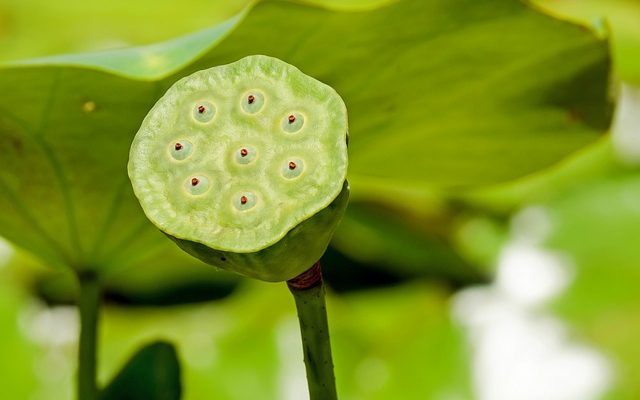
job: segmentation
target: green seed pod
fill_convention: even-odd
[[[332,88],[304,74],[294,67],[274,58],[256,55],[247,57],[233,63],[197,72],[176,82],[146,116],[132,144],[128,168],[134,191],[149,219],[188,253],[214,266],[265,281],[284,281],[299,275],[313,265],[323,254],[346,207],[349,189],[346,181],[347,163],[347,116],[344,102]]]

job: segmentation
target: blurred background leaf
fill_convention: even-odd
[[[227,300],[197,307],[147,310],[109,308],[105,314],[104,333],[111,339],[103,344],[104,362],[122,357],[126,349],[159,335],[176,343],[184,362],[185,399],[217,398],[222,399],[302,399],[306,390],[299,333],[293,301],[280,285],[252,282]],[[328,308],[338,386],[343,398],[387,399],[394,393],[411,393],[419,398],[436,398],[439,392],[465,393],[468,383],[464,344],[458,330],[449,322],[445,290],[430,285],[415,283],[329,298]],[[432,362],[433,368],[425,367],[425,356]],[[371,312],[372,307],[377,310],[374,316]]]
[[[206,303],[166,307],[106,307],[101,321],[100,382],[106,385],[140,346],[158,340],[172,342],[180,356],[184,400],[201,399],[242,400],[249,398],[269,400],[301,399],[306,391],[302,353],[294,303],[282,285],[254,282],[248,283],[226,299]],[[449,319],[448,302],[449,292],[443,288],[426,282],[412,282],[390,287],[349,293],[338,296],[330,293],[328,307],[338,386],[342,398],[369,399],[388,399],[400,394],[404,398],[469,398],[468,359],[462,333]],[[4,304],[11,303],[0,316],[3,339],[0,348],[3,354],[19,356],[13,367],[4,362],[0,368],[12,368],[2,375],[12,379],[3,386],[24,398],[58,400],[70,398],[73,377],[75,352],[72,337],[70,342],[55,341],[54,334],[69,322],[64,318],[66,307],[45,308],[24,296],[16,296],[14,291],[1,290],[0,298]],[[0,284],[15,285],[22,266],[14,265],[0,270]],[[47,319],[48,338],[43,331],[36,337],[25,335],[25,328]],[[56,354],[57,359],[43,361],[47,354]],[[44,372],[34,375],[34,364]],[[21,330],[15,323],[16,319],[23,321]],[[74,332],[72,324],[64,329]]]
[[[607,179],[596,180],[589,185],[566,195],[548,204],[547,208],[554,226],[553,234],[548,240],[548,245],[554,249],[563,250],[572,257],[576,267],[576,278],[566,293],[556,303],[554,309],[562,316],[572,322],[580,334],[607,351],[615,362],[617,375],[616,389],[611,398],[622,399],[634,399],[640,394],[640,386],[636,378],[640,372],[640,350],[636,339],[640,333],[640,322],[637,311],[640,306],[640,297],[637,287],[640,280],[640,251],[638,245],[640,234],[640,176],[635,174],[630,176],[612,176]]]
[[[30,398],[37,390],[39,381],[47,371],[38,369],[37,367],[48,355],[30,343],[27,332],[19,326],[20,316],[20,310],[25,308],[26,304],[30,301],[30,293],[15,280],[11,278],[5,267],[6,261],[2,259],[0,270],[0,324],[3,328],[0,332],[0,350],[4,355],[5,361],[0,364],[0,373],[4,395],[10,398]]]
[[[137,400],[141,399],[156,400],[181,400],[182,388],[180,380],[180,367],[175,348],[172,344],[165,342],[155,342],[146,345],[135,353],[132,357],[100,394],[100,400]]]
[[[637,106],[638,89],[628,85],[620,98],[620,106],[612,136],[606,137],[555,168],[514,182],[483,189],[463,197],[475,208],[504,217],[530,205],[541,206],[549,221],[544,248],[559,252],[572,263],[571,282],[566,290],[552,303],[551,312],[571,324],[571,336],[585,341],[604,354],[612,364],[615,376],[606,399],[636,399],[640,393],[640,389],[635,378],[639,372],[637,337],[640,324],[637,317],[638,297],[636,288],[639,280],[640,250],[638,243],[640,220],[640,178],[638,167],[628,155],[622,156],[620,148],[611,143],[622,130],[635,134],[640,133]]]

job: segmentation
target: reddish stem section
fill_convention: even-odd
[[[192,178],[191,181],[191,185],[194,186],[198,185],[199,181],[197,178]]]
[[[296,277],[291,279],[287,281],[287,285],[292,289],[303,290],[311,288],[316,286],[322,283],[322,279],[321,266],[319,260],[309,269]]]
[[[288,121],[290,124],[295,122],[296,119],[294,115],[290,115],[288,118]]]
[[[320,263],[316,262],[310,269],[287,282],[289,288],[295,300],[300,326],[309,392],[309,400],[338,400],[334,375],[329,332],[325,301],[325,292],[321,272]]]

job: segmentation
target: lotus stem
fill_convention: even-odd
[[[295,300],[300,325],[310,400],[337,400],[337,395],[331,349],[325,301],[325,290],[322,278],[320,263],[318,261],[312,268],[297,277],[286,282]]]

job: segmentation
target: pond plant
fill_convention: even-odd
[[[301,329],[310,396],[312,400],[328,400],[337,398],[333,369],[321,271],[319,262],[346,208],[349,189],[346,181],[347,163],[347,114],[344,102],[332,88],[304,74],[294,67],[275,58],[257,55],[246,57],[234,63],[199,71],[176,82],[155,105],[144,120],[132,144],[128,169],[133,188],[148,218],[164,233],[186,252],[213,266],[249,277],[271,282],[286,281],[295,299]]]
[[[97,382],[97,364],[108,373],[129,348],[111,340],[100,341],[121,348],[98,347],[99,332],[114,333],[100,328],[103,297],[110,301],[119,288],[145,299],[148,292],[181,280],[190,292],[210,272],[215,283],[228,278],[199,262],[263,281],[288,283],[299,312],[311,397],[329,399],[336,397],[319,260],[349,201],[350,205],[333,239],[333,249],[345,256],[359,286],[380,271],[385,282],[440,278],[453,290],[487,277],[491,253],[477,235],[462,235],[466,220],[477,216],[501,223],[513,211],[574,177],[553,175],[556,168],[600,142],[610,123],[608,43],[587,30],[543,15],[522,1],[374,0],[340,2],[320,0],[287,2],[256,1],[218,25],[194,33],[193,20],[169,17],[164,26],[183,24],[188,35],[144,46],[0,63],[0,235],[67,278],[63,299],[48,304],[79,304],[80,332],[77,399],[181,399],[180,363],[172,343],[159,342],[141,349],[108,381]],[[361,389],[358,365],[381,347],[393,373],[380,398],[437,398],[442,388],[462,387],[459,368],[437,361],[442,360],[393,332],[393,344],[353,347],[360,336],[347,340],[354,353],[336,362],[342,396],[371,399],[368,373]],[[376,323],[385,315],[401,314],[395,304],[385,298],[376,305],[366,301],[367,318]],[[216,398],[253,398],[243,393],[225,394],[226,375],[206,381]],[[141,32],[137,23],[123,24],[121,18],[136,6],[146,13],[157,4],[125,3],[117,24]],[[331,85],[341,94],[275,58],[248,54],[270,54]],[[411,303],[404,315],[408,325],[422,320]],[[439,315],[445,315],[448,292],[437,294]],[[342,97],[349,108],[349,182],[347,186],[347,116]],[[279,398],[268,385],[259,385],[260,398]],[[58,47],[18,57],[78,51]],[[406,371],[420,371],[438,366],[408,384]],[[84,41],[89,34],[83,21],[72,36]],[[340,346],[339,319],[335,319],[334,346]],[[423,320],[433,321],[434,310],[423,306]],[[424,325],[424,331],[434,338],[440,335],[433,325]],[[193,370],[184,373],[194,398]],[[50,11],[48,7],[30,7],[27,14]],[[352,309],[347,320],[361,328]],[[40,40],[37,47],[65,42]],[[71,32],[70,23],[53,24]],[[200,301],[215,298],[210,290]]]

